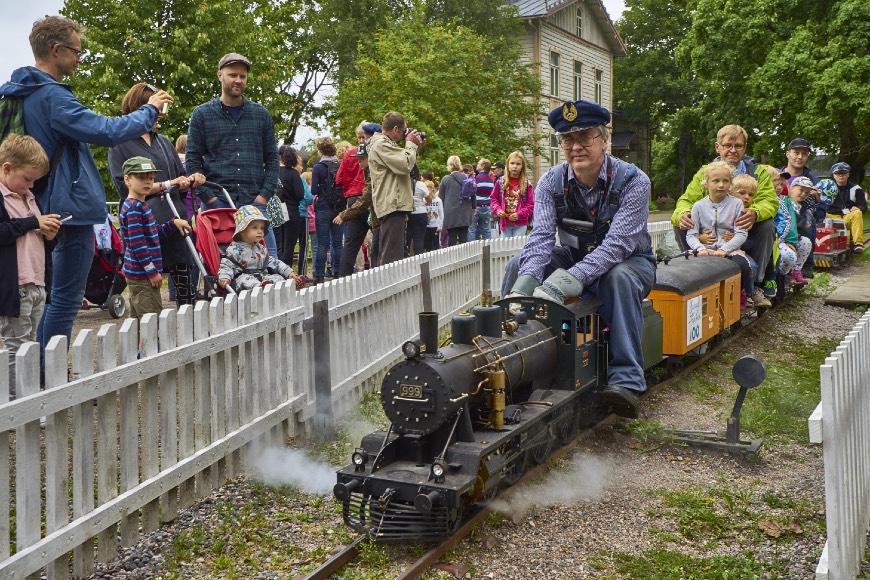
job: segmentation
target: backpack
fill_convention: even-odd
[[[469,176],[464,179],[462,183],[459,197],[460,202],[467,201],[475,202],[477,195],[477,184],[474,176]]]
[[[14,133],[24,135],[28,134],[25,127],[23,111],[23,98],[5,95],[1,95],[0,100],[0,143],[10,134]],[[60,161],[66,142],[61,138],[55,148],[50,160],[49,172],[34,183],[32,191],[37,197],[45,190],[48,185],[51,173],[55,170]]]
[[[338,161],[332,160],[319,162],[326,166],[328,173],[326,183],[321,186],[319,195],[323,198],[334,211],[339,211],[345,207],[346,203],[343,193],[343,187],[336,185],[335,181],[339,166]]]

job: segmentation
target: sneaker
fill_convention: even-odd
[[[790,275],[793,282],[797,285],[803,286],[808,283],[802,274],[800,269],[795,268]]]
[[[864,248],[863,249],[863,245],[857,245],[853,248],[853,252],[856,253],[862,253]]]
[[[774,298],[777,293],[777,287],[776,280],[765,280],[763,283],[762,291],[765,297],[770,298]]]
[[[760,288],[756,287],[753,292],[752,296],[752,300],[756,308],[769,308],[773,305]]]

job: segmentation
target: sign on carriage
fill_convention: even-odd
[[[687,346],[701,339],[702,303],[703,297],[699,295],[691,299],[686,302],[687,314],[686,321],[687,319]]]

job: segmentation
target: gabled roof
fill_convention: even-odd
[[[579,0],[508,0],[509,3],[517,7],[519,17],[528,19],[545,18],[576,3]],[[601,0],[587,0],[583,3],[591,9],[593,17],[603,29],[615,56],[626,56],[626,48]]]

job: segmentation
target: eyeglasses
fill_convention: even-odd
[[[560,142],[563,147],[570,148],[575,145],[579,145],[584,148],[589,147],[593,144],[595,140],[602,136],[598,131],[586,133],[570,133],[560,136]]]
[[[719,147],[725,150],[732,151],[737,151],[745,149],[745,144],[729,144],[727,145],[722,143],[718,143]]]
[[[73,52],[80,61],[85,55],[86,57],[87,52],[86,50],[74,48],[74,47],[61,43],[56,43],[56,45],[60,46],[69,50]]]

